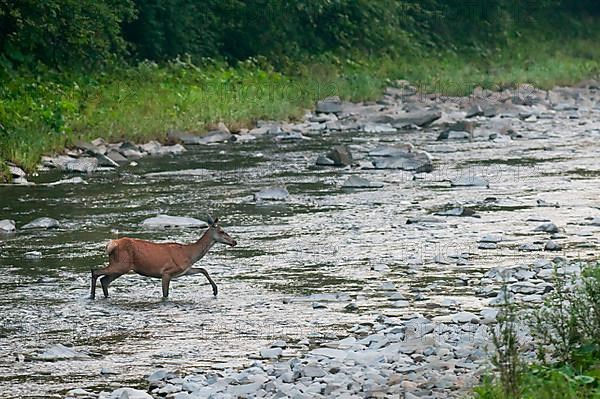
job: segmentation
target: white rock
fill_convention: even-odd
[[[478,316],[471,312],[460,312],[451,316],[451,320],[455,323],[469,323],[473,321],[474,320],[479,320]]]
[[[29,223],[28,223],[20,228],[25,229],[34,229],[39,228],[43,229],[58,228],[61,224],[55,219],[47,217],[42,217],[36,219]]]
[[[50,361],[81,359],[87,359],[90,357],[86,354],[82,353],[76,351],[61,344],[57,344],[47,349],[42,353],[35,358],[39,360]]]
[[[108,399],[154,399],[151,395],[144,391],[127,387],[119,388],[114,391],[109,395]]]
[[[262,201],[283,201],[289,198],[289,193],[285,187],[280,186],[271,187],[265,188],[254,194],[254,200],[259,202]]]
[[[4,220],[0,220],[0,233],[12,233],[16,231],[15,221],[11,220],[5,219]]]
[[[461,176],[457,178],[452,180],[451,181],[451,186],[456,187],[468,187],[472,186],[483,187],[489,187],[489,183],[486,179],[476,176]]]
[[[338,360],[342,360],[347,357],[347,353],[344,351],[339,349],[325,348],[318,348],[313,350],[309,353],[312,355],[319,356],[323,356],[334,359]]]
[[[277,347],[273,348],[269,348],[261,349],[260,352],[260,356],[265,359],[272,359],[277,358],[281,356],[283,351],[281,348]]]
[[[187,217],[183,217],[164,215],[158,215],[158,216],[150,218],[144,220],[141,225],[146,228],[168,228],[172,227],[187,228],[204,228],[209,226],[206,222],[193,218]]]
[[[78,176],[70,178],[64,179],[58,181],[47,183],[48,186],[53,186],[65,184],[88,184],[88,183]]]

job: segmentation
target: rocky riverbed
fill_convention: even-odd
[[[14,168],[17,184],[0,188],[1,289],[0,364],[3,397],[171,397],[175,398],[284,397],[445,397],[462,395],[486,371],[501,284],[508,283],[513,300],[534,306],[552,289],[552,270],[575,275],[586,260],[595,259],[600,231],[598,141],[600,134],[598,84],[544,91],[525,86],[502,92],[477,90],[468,97],[420,94],[406,82],[400,82],[375,103],[351,104],[332,97],[321,101],[299,123],[262,121],[256,128],[232,133],[223,125],[203,138],[171,131],[168,144],[82,143],[65,155],[46,158],[39,176],[26,176]],[[208,211],[218,214],[239,244],[235,249],[216,248],[202,261],[220,286],[219,298],[213,299],[204,281],[194,278],[177,280],[170,302],[160,302],[158,281],[127,275],[116,281],[111,299],[88,301],[89,268],[104,263],[103,246],[109,238],[126,235],[156,240],[191,241],[201,233],[202,216]]]

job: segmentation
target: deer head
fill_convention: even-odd
[[[213,219],[209,214],[207,221],[209,225],[208,234],[211,234],[211,237],[214,241],[232,246],[232,247],[237,245],[237,242],[222,229],[218,224],[218,217]]]

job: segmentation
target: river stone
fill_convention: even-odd
[[[521,244],[518,248],[519,251],[540,251],[541,249],[541,247],[537,245],[529,243],[523,243],[525,244]]]
[[[484,114],[484,112],[482,108],[479,104],[473,104],[466,112],[466,118],[471,118],[477,116],[483,116]]]
[[[155,155],[160,154],[162,147],[162,145],[158,142],[154,140],[151,141],[147,143],[143,144],[139,146],[142,150],[150,155]]]
[[[342,185],[343,188],[379,188],[383,187],[383,183],[375,182],[371,182],[364,178],[357,176],[350,176]]]
[[[142,227],[151,229],[154,228],[203,228],[208,227],[207,223],[201,220],[189,217],[183,217],[164,215],[159,215],[157,216],[146,219],[141,223]]]
[[[311,378],[318,377],[322,377],[326,375],[326,371],[321,368],[318,364],[307,364],[301,371],[302,376]]]
[[[279,186],[275,186],[273,187],[269,187],[265,188],[254,194],[254,200],[258,202],[267,200],[274,201],[284,201],[289,198],[289,193],[285,187]]]
[[[414,151],[414,146],[410,143],[403,143],[405,144],[400,144],[388,146],[379,146],[373,150],[369,151],[368,155],[372,157],[388,157],[401,156],[407,153]]]
[[[445,140],[468,140],[471,138],[471,134],[469,132],[463,131],[462,131],[447,130],[440,133],[437,138],[438,141]]]
[[[64,179],[58,181],[47,183],[48,186],[53,186],[65,184],[88,184],[88,183],[78,176],[70,178]]]
[[[0,232],[5,233],[12,233],[16,231],[15,221],[11,220],[5,219],[4,220],[0,220]]]
[[[9,165],[8,167],[12,176],[16,178],[20,178],[19,177],[23,178],[27,175],[26,174],[22,169],[18,167],[13,165]]]
[[[478,241],[483,243],[487,242],[488,243],[497,243],[502,241],[503,240],[502,236],[498,235],[490,234],[486,234]]]
[[[117,389],[110,394],[107,399],[154,399],[151,395],[144,391],[127,387]]]
[[[185,147],[183,145],[179,144],[175,144],[175,145],[166,146],[162,146],[159,150],[157,154],[158,155],[178,155],[183,153],[187,151]]]
[[[348,166],[352,164],[352,156],[349,150],[346,146],[338,145],[333,147],[331,151],[326,155],[329,159],[333,160],[335,166]]]
[[[42,253],[39,251],[27,251],[29,252],[25,252],[23,256],[27,259],[38,259],[42,257]]]
[[[331,96],[317,102],[316,107],[316,112],[324,113],[328,114],[329,113],[338,113],[342,111],[342,102],[338,96]]]
[[[316,165],[323,166],[334,166],[335,164],[335,162],[331,159],[324,155],[319,155],[316,161]]]
[[[455,179],[451,180],[451,187],[468,187],[472,186],[485,187],[489,188],[489,182],[481,177],[475,176],[462,176]]]
[[[171,171],[155,172],[147,173],[143,176],[149,178],[158,177],[184,176],[191,176],[189,177],[198,176],[207,176],[211,174],[211,171],[204,169],[199,168],[197,169],[193,169],[177,170]]]
[[[475,319],[478,323],[479,318],[474,313],[468,312],[460,312],[451,316],[451,320],[455,323],[469,323],[474,321]]]
[[[47,349],[42,353],[35,357],[36,360],[50,361],[83,359],[87,359],[90,357],[88,355],[80,352],[78,352],[61,344],[57,344]]]
[[[110,149],[106,155],[107,157],[118,164],[121,163],[125,163],[129,160],[125,157],[118,151],[114,149]]]
[[[225,142],[232,139],[232,134],[228,131],[216,130],[210,132],[206,135],[197,140],[196,144],[200,144],[207,145],[209,144]]]
[[[544,249],[547,251],[558,251],[562,250],[562,246],[558,243],[552,240],[550,240],[546,242]]]
[[[36,219],[29,223],[28,223],[20,228],[25,229],[35,229],[39,228],[44,229],[58,228],[61,224],[55,219],[47,217],[42,217]]]
[[[461,217],[476,216],[475,212],[471,209],[470,209],[463,207],[455,207],[457,208],[452,208],[448,210],[436,212],[435,215],[440,216],[452,216]]]
[[[416,217],[411,217],[407,218],[406,224],[412,224],[431,223],[445,223],[444,219],[437,218],[430,216],[420,216]]]
[[[97,396],[94,393],[80,388],[75,388],[77,389],[73,389],[69,390],[66,394],[66,397],[76,397],[93,398]]]
[[[435,110],[431,111],[415,111],[402,114],[394,115],[389,115],[390,119],[378,119],[372,121],[382,123],[391,123],[393,127],[400,128],[412,125],[423,127],[428,125],[442,116],[441,111]]]
[[[277,358],[281,356],[283,351],[281,347],[276,347],[274,348],[269,348],[261,349],[260,352],[260,356],[264,359],[273,359]]]
[[[553,223],[545,223],[541,225],[534,228],[534,231],[541,231],[551,233],[557,233],[560,231],[558,227]]]
[[[95,171],[98,167],[98,160],[95,158],[80,158],[78,159],[73,159],[67,162],[63,165],[63,169],[70,172],[91,173]]]
[[[151,374],[147,377],[147,381],[151,383],[155,383],[161,381],[165,381],[177,377],[177,375],[173,372],[163,368],[159,369],[158,369]]]
[[[333,359],[340,360],[340,361],[344,359],[347,355],[346,351],[338,349],[326,348],[318,348],[313,350],[309,353],[312,355],[318,356],[322,356]]]
[[[170,144],[174,144],[181,143],[187,145],[196,145],[201,144],[201,137],[196,135],[191,134],[186,132],[176,131],[169,131],[167,134],[167,139]]]
[[[393,156],[385,157],[377,157],[373,158],[373,164],[376,169],[397,169],[409,171],[413,171],[418,173],[425,172],[431,172],[433,169],[432,159],[429,153],[422,151],[415,151],[413,152],[399,153]]]

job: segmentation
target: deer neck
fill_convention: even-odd
[[[196,262],[204,256],[207,255],[206,254],[216,242],[212,239],[212,235],[210,233],[210,229],[203,234],[199,240],[194,243],[190,245],[191,251],[191,255],[192,263]]]

